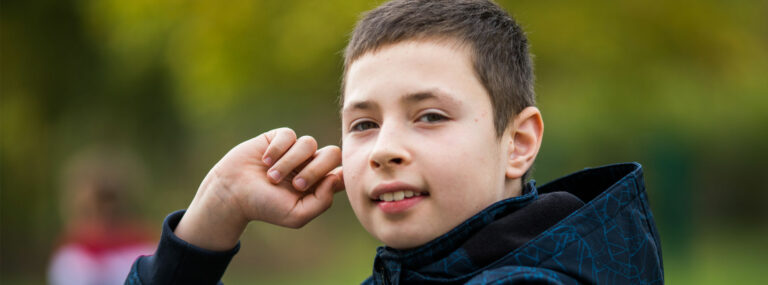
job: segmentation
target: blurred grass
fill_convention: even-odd
[[[765,245],[765,239],[768,234],[768,230],[751,228],[733,228],[725,227],[708,229],[695,234],[695,238],[688,241],[692,244],[692,255],[683,255],[665,254],[664,259],[666,284],[760,284],[764,282],[765,268],[768,268],[768,262],[765,257],[768,253],[768,249]],[[675,252],[670,248],[665,248],[670,252]]]

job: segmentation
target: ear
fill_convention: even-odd
[[[543,134],[543,123],[541,114],[538,108],[530,106],[524,109],[517,115],[512,123],[508,126],[506,131],[509,135],[508,160],[506,172],[506,178],[513,179],[521,178],[533,164],[541,145]]]

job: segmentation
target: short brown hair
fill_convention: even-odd
[[[535,105],[534,78],[532,61],[528,51],[528,45],[526,35],[513,19],[500,6],[488,0],[394,0],[385,3],[363,15],[355,27],[344,54],[344,75],[342,79],[342,103],[347,72],[351,64],[361,56],[385,46],[409,40],[436,39],[446,39],[455,40],[469,47],[475,72],[488,93],[494,110],[494,124],[498,137],[502,135],[510,120],[526,107]]]

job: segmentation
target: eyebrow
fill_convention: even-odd
[[[415,103],[426,100],[431,99],[437,99],[438,97],[439,96],[435,95],[433,90],[430,90],[430,91],[407,94],[401,98],[401,102],[406,103]]]
[[[434,99],[446,101],[453,105],[461,105],[458,101],[448,96],[446,92],[437,88],[411,93],[405,95],[400,99],[401,103],[406,104],[413,104],[430,99]],[[353,102],[347,107],[342,110],[342,112],[347,112],[355,110],[368,110],[376,108],[372,102],[368,100],[363,100],[365,101]]]
[[[352,103],[350,106],[346,107],[343,111],[362,110],[366,110],[373,109],[373,105],[370,101],[366,100],[367,101],[361,101]]]
[[[401,103],[406,104],[414,104],[423,101],[433,99],[447,104],[453,107],[460,106],[461,102],[444,90],[439,88],[434,88],[428,90],[407,94],[401,98]]]

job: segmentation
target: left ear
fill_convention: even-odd
[[[512,123],[508,126],[506,131],[509,136],[508,159],[506,173],[506,178],[513,179],[521,178],[533,164],[541,145],[543,134],[543,122],[541,114],[538,108],[532,106],[524,109],[517,115]]]

